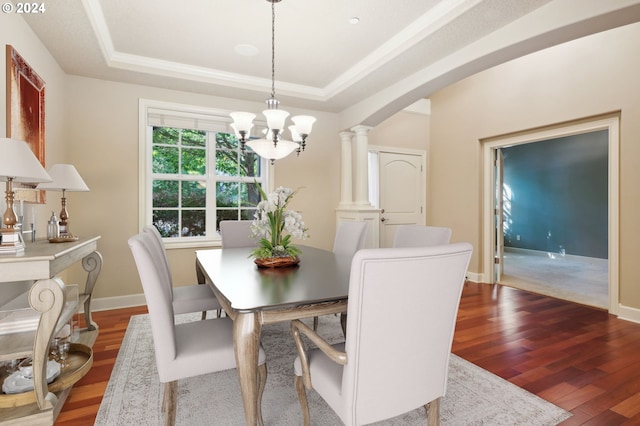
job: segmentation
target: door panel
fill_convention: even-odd
[[[392,247],[396,226],[404,224],[419,224],[423,222],[423,208],[422,204],[424,187],[423,182],[423,174],[422,155],[379,152],[380,205],[381,211],[380,234],[380,247]]]

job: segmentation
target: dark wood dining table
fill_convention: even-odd
[[[224,310],[234,323],[234,347],[246,421],[246,425],[256,425],[259,421],[257,368],[262,325],[279,322],[331,314],[346,313],[351,261],[351,257],[342,257],[330,251],[300,245],[302,252],[298,266],[278,268],[258,268],[249,256],[253,248],[229,248],[196,251],[196,262],[199,278],[210,285]]]

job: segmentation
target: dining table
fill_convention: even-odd
[[[255,425],[262,422],[258,405],[258,358],[262,325],[332,314],[346,314],[350,272],[352,257],[336,255],[331,251],[308,246],[298,246],[301,250],[299,265],[274,268],[257,267],[250,255],[255,247],[196,250],[196,268],[200,281],[210,286],[228,316],[233,320],[234,348],[245,415],[246,425]]]

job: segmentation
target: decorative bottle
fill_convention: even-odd
[[[57,217],[55,216],[55,212],[52,211],[52,214],[48,222],[47,227],[47,236],[48,240],[50,240],[55,239],[60,237],[60,228],[59,226]]]

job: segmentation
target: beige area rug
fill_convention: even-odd
[[[454,355],[451,359],[447,394],[441,405],[441,419],[443,425],[509,425],[554,425],[571,416],[568,412]],[[147,314],[132,317],[98,413],[95,425],[104,426],[155,426],[161,424],[162,386],[158,383],[150,326]],[[236,369],[179,381],[177,425],[244,425],[244,416]],[[268,325],[263,328],[262,342],[267,355],[268,377],[262,405],[264,425],[300,425],[302,419],[293,381],[293,362],[296,351],[287,323]],[[313,390],[308,395],[312,425],[342,425],[338,417]],[[342,339],[338,316],[320,317],[319,332],[335,343]],[[412,412],[378,424],[383,425],[422,425],[426,422],[424,409],[420,408]],[[198,319],[199,313],[178,316],[178,322]]]

